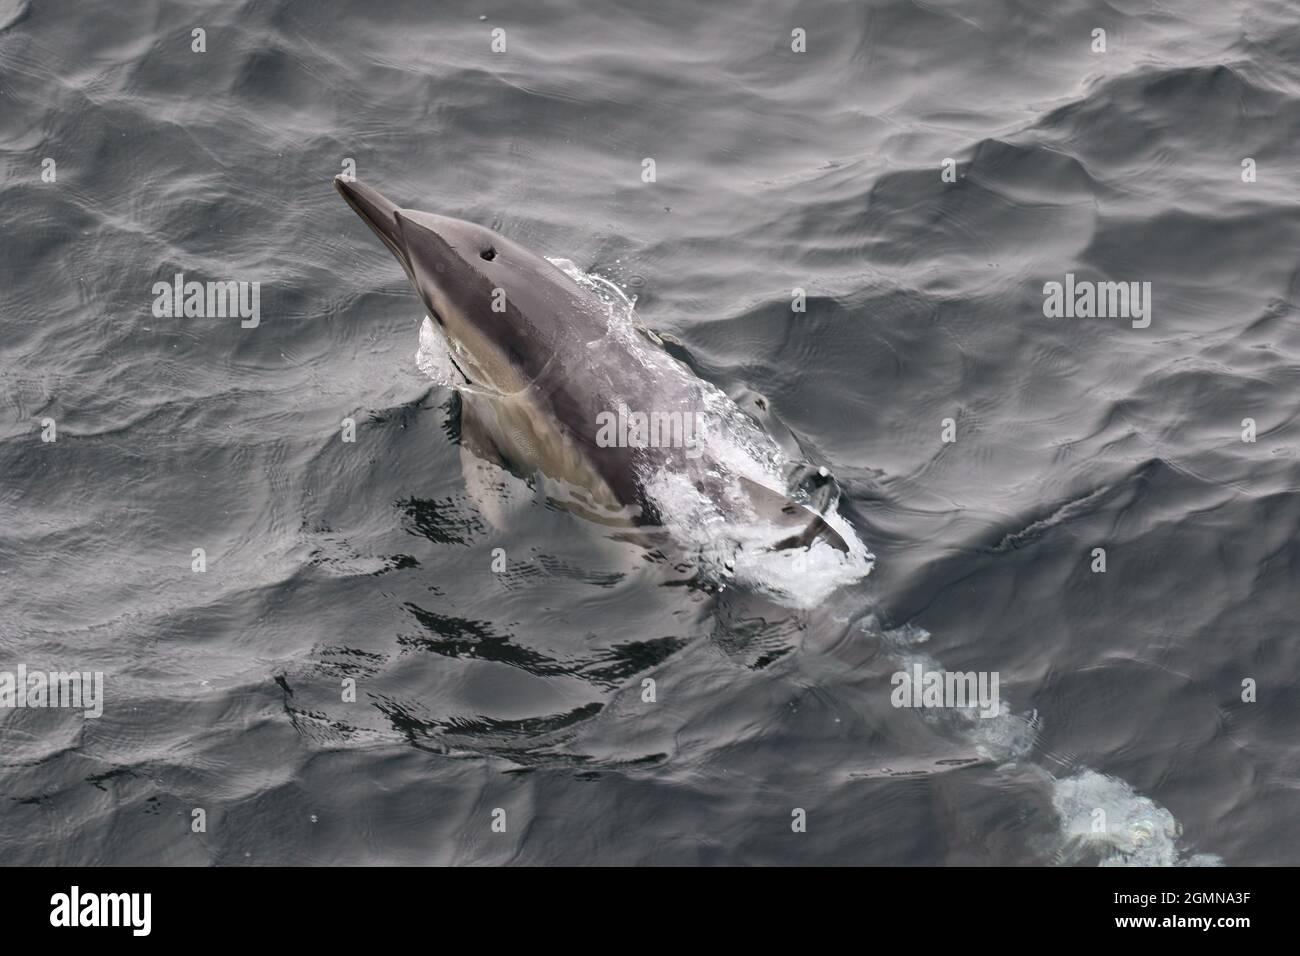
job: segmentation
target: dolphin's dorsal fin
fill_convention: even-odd
[[[751,506],[759,518],[789,532],[789,536],[780,540],[771,547],[775,550],[799,547],[809,547],[815,540],[822,540],[838,550],[846,553],[850,550],[841,536],[818,514],[785,495],[740,475],[739,481],[748,496]]]

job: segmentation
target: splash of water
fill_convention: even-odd
[[[735,478],[742,476],[767,487],[787,492],[785,476],[792,466],[773,439],[715,385],[690,375],[693,406],[701,410],[706,458],[732,480],[724,483],[729,500],[721,502],[701,492],[691,474],[664,468],[641,476],[647,493],[657,506],[667,529],[707,576],[720,583],[733,582],[765,593],[790,607],[816,607],[837,590],[870,574],[875,557],[831,502],[823,517],[850,547],[847,555],[821,540],[806,549],[769,550],[770,543],[785,534],[749,511],[749,499]],[[635,300],[607,278],[584,272],[568,259],[549,260],[605,304],[610,333],[648,369],[657,374],[678,377],[682,374],[675,360],[658,346],[658,337],[637,326],[634,318]],[[735,515],[748,513],[748,519],[738,522]]]
[[[1219,857],[1209,854],[1185,855],[1177,845],[1183,829],[1170,811],[1136,792],[1124,781],[1091,769],[1085,769],[1069,777],[1055,780],[1052,799],[1061,827],[1061,861],[1067,863],[1096,860],[1100,866],[1222,866]]]
[[[1170,811],[1137,792],[1124,781],[1086,767],[1067,777],[1056,777],[1041,767],[1036,767],[1049,791],[1059,824],[1058,844],[1054,851],[1060,864],[1094,863],[1101,866],[1220,866],[1223,861],[1211,854],[1185,854],[1178,844],[1183,829]],[[1015,715],[1005,700],[999,701],[999,715],[983,719],[970,710],[952,709],[926,712],[927,719],[951,722],[980,755],[1001,763],[1020,763],[1028,759],[1042,723],[1038,713]],[[891,648],[906,670],[919,662],[925,671],[944,671],[938,661],[921,648],[931,637],[925,629],[912,625],[877,632],[875,618],[868,618],[861,627]]]
[[[425,316],[419,331],[419,343],[415,358],[417,369],[438,384],[445,387],[457,387],[464,382],[453,363],[448,344],[429,316]]]

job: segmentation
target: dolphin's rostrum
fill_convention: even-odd
[[[560,503],[592,519],[613,524],[659,525],[661,506],[647,489],[656,477],[669,474],[686,481],[727,516],[771,526],[770,548],[803,547],[819,539],[844,552],[849,547],[821,516],[778,491],[736,473],[712,455],[705,439],[688,429],[693,441],[662,440],[684,434],[681,428],[649,431],[632,429],[627,441],[629,430],[606,428],[615,418],[620,422],[702,422],[706,412],[701,381],[675,358],[611,323],[607,305],[551,262],[490,229],[466,221],[398,207],[373,188],[337,176],[336,188],[397,258],[446,341],[454,364],[463,376],[461,440],[477,457],[517,470],[536,470],[550,479],[548,490]]]

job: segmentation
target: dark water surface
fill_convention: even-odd
[[[1300,495],[1300,319],[1300,15],[1294,2],[1056,3],[1005,0],[748,3],[89,3],[0,0],[0,669],[104,671],[104,716],[28,708],[0,711],[0,840],[6,863],[813,863],[944,864],[1300,862]],[[678,337],[694,369],[744,404],[758,393],[841,488],[839,512],[877,559],[871,574],[829,589],[815,571],[782,582],[801,610],[757,615],[755,594],[684,585],[674,557],[622,540],[538,498],[498,532],[466,492],[456,445],[456,398],[415,366],[421,308],[399,267],[330,187],[344,160],[401,204],[474,220],[623,287],[643,324]],[[998,674],[1005,713],[991,720],[891,706],[891,675],[912,660]],[[1044,317],[1043,285],[1066,277],[1152,283],[1152,320]],[[192,278],[261,282],[261,320],[155,317],[153,283]],[[357,420],[357,442],[340,441],[343,418]]]

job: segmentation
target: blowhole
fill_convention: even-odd
[[[490,261],[494,259],[496,255],[496,250],[490,246],[482,251],[480,255],[482,259]]]

